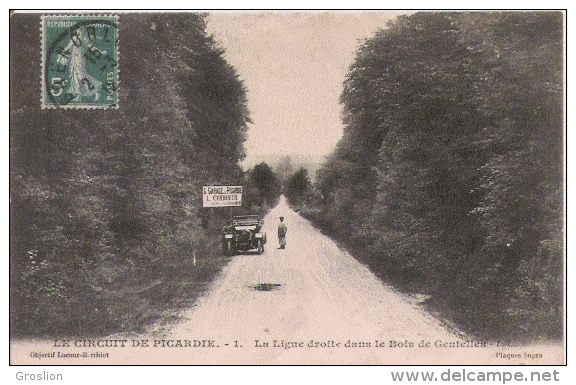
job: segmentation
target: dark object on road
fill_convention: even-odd
[[[264,245],[266,242],[266,233],[261,231],[261,228],[264,222],[260,219],[258,215],[245,215],[243,216],[234,216],[231,222],[224,227],[223,232],[223,249],[224,253],[230,256],[234,255],[239,251],[247,251],[255,249],[259,255],[264,252]]]
[[[260,283],[253,286],[250,286],[254,289],[260,291],[270,291],[279,289],[281,286],[281,284],[271,283]]]

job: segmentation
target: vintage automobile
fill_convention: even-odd
[[[242,216],[234,216],[231,221],[223,230],[223,249],[224,253],[230,256],[234,255],[240,251],[247,252],[245,251],[256,250],[258,254],[262,254],[264,251],[264,245],[266,242],[266,233],[261,231],[261,228],[264,222],[260,219],[258,215],[244,215]]]

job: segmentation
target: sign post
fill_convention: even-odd
[[[242,186],[203,186],[203,207],[227,207],[242,206]]]

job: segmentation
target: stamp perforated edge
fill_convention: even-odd
[[[118,14],[63,14],[60,13],[56,14],[41,14],[40,33],[41,57],[41,79],[40,90],[41,94],[40,99],[42,110],[75,109],[90,110],[98,110],[119,109],[120,93],[120,63],[119,24],[120,22]],[[46,17],[111,17],[115,19],[116,27],[116,41],[115,45],[117,60],[116,72],[117,74],[117,85],[118,91],[116,95],[116,102],[114,106],[106,105],[99,106],[97,105],[84,105],[80,104],[70,105],[52,105],[46,103],[44,88],[45,88],[45,56],[46,54],[44,38],[44,33],[45,27],[44,22]]]

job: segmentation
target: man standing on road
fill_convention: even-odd
[[[280,223],[278,227],[278,237],[280,245],[279,249],[285,249],[286,241],[286,237],[287,227],[285,223],[283,222],[284,218],[285,217],[281,216],[278,218],[280,219]]]

